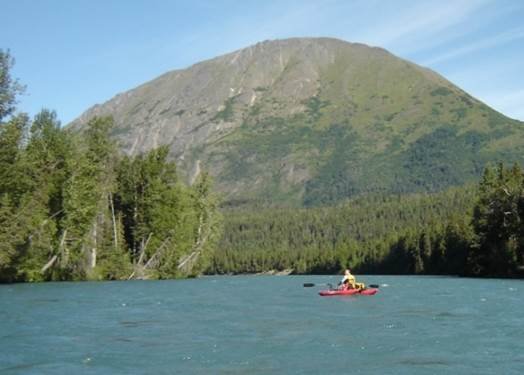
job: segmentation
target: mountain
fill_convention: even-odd
[[[330,204],[354,195],[367,192],[388,192],[437,191],[449,186],[462,184],[477,179],[486,162],[524,162],[524,123],[507,118],[466,93],[435,72],[397,57],[383,49],[329,38],[293,38],[259,43],[247,48],[196,64],[186,69],[172,71],[88,110],[71,124],[73,129],[81,128],[92,116],[113,115],[116,125],[113,135],[127,154],[136,154],[167,143],[171,157],[176,160],[180,172],[190,183],[201,170],[209,171],[215,177],[215,186],[230,204],[257,203],[302,206]]]

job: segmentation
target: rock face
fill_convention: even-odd
[[[136,154],[161,145],[168,145],[181,173],[189,182],[203,169],[215,176],[215,186],[232,205],[247,203],[298,205],[330,204],[362,192],[389,192],[432,191],[476,179],[486,162],[502,160],[508,162],[523,161],[524,139],[523,123],[509,119],[486,106],[432,71],[396,57],[383,49],[326,38],[298,38],[265,42],[179,70],[169,72],[132,90],[118,95],[104,104],[94,106],[70,125],[80,129],[92,116],[113,115],[116,125],[114,134],[125,153]]]

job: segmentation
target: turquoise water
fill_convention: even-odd
[[[338,277],[314,276],[304,277],[239,276],[235,277],[206,277],[192,280],[0,285],[0,374],[346,374],[524,374],[524,283],[518,280],[483,280],[431,277],[369,276],[360,278],[369,283],[382,284],[376,296],[320,297],[317,293],[320,288],[303,288],[302,283],[338,282]]]

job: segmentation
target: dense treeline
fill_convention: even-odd
[[[43,110],[31,121],[26,114],[15,114],[16,97],[23,88],[8,75],[13,62],[8,53],[0,51],[0,281],[76,280],[95,279],[118,279],[150,277],[168,278],[197,273],[206,263],[205,249],[212,247],[220,231],[220,219],[215,198],[211,192],[209,177],[203,173],[191,187],[185,186],[178,180],[174,163],[168,160],[168,148],[162,147],[135,157],[120,156],[117,152],[117,147],[109,137],[113,125],[111,118],[96,118],[90,121],[84,132],[76,133],[62,129],[54,111]]]
[[[370,196],[357,198],[335,207],[300,209],[268,209],[256,211],[227,211],[224,235],[221,242],[220,251],[215,252],[212,271],[217,273],[260,272],[271,270],[293,269],[298,273],[332,273],[348,267],[360,272],[412,273],[416,272],[435,273],[445,272],[435,259],[423,269],[413,256],[411,246],[427,246],[428,241],[436,242],[447,231],[450,237],[454,231],[466,230],[466,226],[455,213],[469,214],[473,211],[474,187],[452,189],[440,194],[423,194],[384,196]],[[447,259],[442,259],[442,263],[449,263]]]
[[[357,198],[337,207],[308,209],[269,209],[258,211],[227,211],[225,229],[220,248],[214,255],[209,273],[237,273],[292,269],[297,273],[335,273],[348,266],[360,273],[417,274],[444,274],[510,276],[518,273],[524,249],[524,176],[518,165],[508,170],[501,164],[496,167],[488,167],[479,185],[452,189],[436,194],[416,194],[400,196],[370,196]]]

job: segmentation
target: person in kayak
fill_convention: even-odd
[[[364,289],[365,285],[362,283],[357,283],[354,275],[352,275],[350,269],[346,269],[344,275],[344,276],[339,284],[341,288],[341,289],[345,290],[350,289]]]
[[[341,289],[347,290],[345,289],[355,288],[356,281],[355,277],[351,273],[350,269],[346,269],[343,277],[339,284],[341,287]]]

